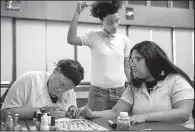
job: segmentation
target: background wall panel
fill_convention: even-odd
[[[57,64],[59,60],[66,58],[75,60],[74,59],[74,46],[67,43],[67,39],[68,29],[69,24],[60,22],[47,22],[46,35],[46,49],[47,71],[52,72],[55,67],[56,67],[55,63]]]
[[[176,44],[175,48],[176,54],[175,52],[176,58],[176,65],[180,67],[180,68],[186,72],[191,79],[194,77],[194,70],[193,59],[193,55],[192,51],[193,45],[192,47],[193,41],[192,34],[193,30],[191,29],[192,30],[186,29],[175,29],[175,38]]]
[[[1,81],[12,81],[12,67],[13,55],[12,51],[13,47],[12,38],[12,19],[8,18],[1,17]]]
[[[172,44],[171,29],[169,28],[152,28],[152,41],[156,42],[166,53],[170,60],[172,60]]]
[[[23,20],[17,20],[16,23],[16,64],[17,71],[16,69],[17,78],[24,73],[28,71],[46,71],[46,61],[45,56],[46,52],[45,43],[46,45],[45,38],[45,22],[41,21]]]
[[[149,27],[137,26],[130,26],[128,30],[128,36],[130,41],[131,47],[132,48],[136,43],[147,40],[150,40],[150,29]]]

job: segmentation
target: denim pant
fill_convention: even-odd
[[[93,111],[100,111],[108,109],[112,109],[118,101],[123,93],[125,89],[125,87],[111,88],[105,88],[107,89],[103,88],[94,86],[91,85],[91,88],[89,89],[88,102],[87,106]]]

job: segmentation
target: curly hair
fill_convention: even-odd
[[[92,16],[100,19],[103,20],[103,16],[104,17],[110,14],[114,14],[118,12],[119,9],[121,9],[123,1],[115,0],[106,0],[104,1],[97,1],[91,5],[92,7],[90,11],[91,11],[91,14]]]
[[[82,79],[83,81],[84,75],[84,69],[81,64],[77,61],[69,59],[63,59],[59,61],[56,68],[55,69],[59,68],[62,74],[70,79],[75,85],[76,87],[81,81]]]

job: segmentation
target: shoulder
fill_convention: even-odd
[[[27,72],[20,76],[19,79],[23,78],[24,79],[30,79],[43,78],[50,76],[51,73],[40,71],[30,71],[28,72]]]
[[[102,32],[100,31],[95,31],[93,30],[89,32],[86,34],[90,37],[98,35]]]
[[[165,81],[174,82],[178,80],[179,79],[185,79],[179,74],[178,74],[174,73],[176,74],[171,74],[167,75],[167,78],[166,76]]]
[[[116,33],[117,37],[119,37],[125,40],[129,40],[128,36],[125,34],[120,33]]]
[[[76,97],[76,93],[75,93],[74,89],[69,90],[67,91],[62,94],[63,96],[63,98],[69,98]]]
[[[181,89],[186,88],[191,88],[191,86],[187,80],[181,75],[179,74],[171,74],[167,76],[165,80],[166,84],[169,84],[167,85],[174,87],[172,88],[181,87]]]

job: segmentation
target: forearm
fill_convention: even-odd
[[[102,111],[93,111],[92,113],[92,117],[95,118],[99,117],[102,118],[108,118],[106,119],[117,117],[117,114],[112,110],[106,110]]]
[[[185,122],[189,119],[190,115],[191,114],[186,114],[186,112],[181,109],[173,109],[173,110],[161,112],[155,112],[146,114],[147,118],[146,120],[149,121],[159,121],[172,122],[181,123]]]
[[[75,12],[75,13],[69,27],[67,40],[68,40],[69,43],[71,43],[71,41],[75,39],[77,36],[77,27],[78,23],[79,13]]]

